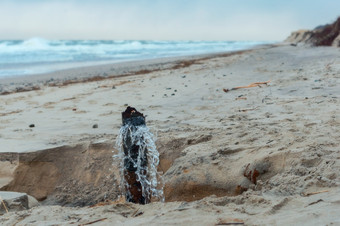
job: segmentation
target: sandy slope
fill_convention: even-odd
[[[339,193],[340,173],[340,101],[340,50],[335,48],[317,48],[281,46],[258,49],[239,54],[202,59],[177,67],[163,63],[159,69],[143,74],[61,86],[50,87],[40,85],[38,90],[0,96],[0,136],[0,152],[19,152],[23,153],[70,145],[86,145],[85,149],[79,149],[81,153],[91,153],[91,143],[113,144],[121,123],[120,114],[128,103],[147,115],[147,122],[158,138],[157,143],[161,158],[160,168],[164,173],[166,203],[154,203],[144,206],[129,204],[113,204],[105,206],[77,208],[73,207],[47,206],[36,207],[30,210],[6,214],[0,217],[0,224],[37,225],[69,224],[73,223],[82,224],[102,219],[94,225],[122,224],[131,225],[188,224],[209,225],[242,222],[248,225],[289,225],[293,224],[308,225],[340,224],[340,197]],[[17,164],[2,158],[0,172],[2,186],[9,183],[14,177]],[[221,89],[269,81],[268,85],[246,89],[232,90],[226,93]],[[80,170],[73,178],[90,176],[81,183],[92,183],[95,178],[91,173],[83,175]],[[97,177],[105,183],[104,173]],[[94,165],[98,157],[90,159]],[[102,172],[102,168],[89,168]],[[97,130],[91,127],[98,123]],[[34,124],[35,128],[29,128],[29,124]],[[87,158],[79,162],[86,164]],[[73,186],[70,182],[62,186]],[[259,174],[253,177],[255,169]],[[108,147],[105,155],[111,151]]]

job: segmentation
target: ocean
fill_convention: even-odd
[[[257,45],[266,44],[269,42],[249,41],[154,41],[132,40],[48,40],[40,38],[32,38],[27,40],[0,40],[0,77],[22,76],[26,75],[46,73],[71,68],[121,62],[177,56],[181,56],[211,53],[240,50],[250,48]]]

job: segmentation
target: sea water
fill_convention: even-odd
[[[269,42],[247,41],[154,41],[132,40],[48,40],[40,38],[32,38],[27,40],[0,40],[0,77],[14,76],[18,76],[44,73],[76,67],[97,65],[111,63],[169,57],[221,52],[240,50],[250,48],[256,45],[265,44]]]
[[[125,167],[124,162],[132,163],[134,168],[136,168],[135,173],[137,177],[137,181],[141,184],[143,197],[151,197],[153,200],[164,201],[163,186],[163,182],[161,172],[158,172],[157,170],[159,163],[159,153],[157,150],[155,143],[155,138],[146,125],[135,126],[129,123],[127,123],[120,128],[119,134],[116,140],[116,145],[118,150],[118,154],[113,156],[114,162],[118,161],[120,172],[120,188],[123,196],[131,196],[131,194],[128,194],[128,189],[130,185],[125,180]],[[137,158],[131,158],[132,153],[128,153],[128,155],[125,155],[124,150],[124,143],[126,143],[129,142],[138,146],[138,154]],[[143,160],[146,155],[147,161],[147,165]]]

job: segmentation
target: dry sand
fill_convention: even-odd
[[[24,82],[17,80],[0,80],[2,93],[0,111],[0,190],[26,192],[41,201],[41,206],[22,211],[5,213],[0,217],[0,225],[67,225],[71,224],[118,225],[226,225],[233,223],[252,225],[340,225],[340,49],[328,47],[315,48],[300,46],[281,45],[264,47],[237,53],[129,63],[79,69],[38,76]],[[106,200],[116,200],[119,196],[117,166],[111,158],[115,140],[121,124],[121,113],[128,104],[147,115],[147,124],[157,136],[157,144],[161,161],[159,169],[164,175],[166,203],[155,202],[144,206],[122,202],[94,207],[88,206]],[[227,89],[270,80],[268,85],[223,92],[223,88]]]

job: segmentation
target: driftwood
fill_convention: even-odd
[[[324,190],[320,191],[307,193],[302,193],[302,196],[308,197],[309,196],[318,194],[322,193],[329,192],[328,190]]]
[[[142,191],[142,187],[141,182],[137,181],[137,177],[136,173],[137,169],[134,164],[133,161],[137,162],[139,146],[131,142],[131,139],[126,139],[123,145],[124,153],[125,157],[124,158],[124,178],[126,182],[125,189],[127,191],[125,195],[127,201],[140,204],[146,204],[150,202],[151,197],[144,197]],[[129,106],[123,113],[122,111],[122,117],[123,125],[130,125],[130,132],[134,132],[137,126],[145,125],[145,116],[141,113],[136,110],[136,109]],[[142,167],[146,167],[148,163],[146,154],[145,150],[145,156],[140,157],[141,165]],[[131,137],[128,134],[127,138]],[[144,172],[145,174],[148,172]]]
[[[103,218],[96,220],[86,223],[80,224],[81,226],[86,225],[94,224],[95,223],[106,220],[108,218]]]
[[[227,219],[219,219],[219,222],[216,224],[214,225],[243,225],[245,224],[243,220],[235,218],[229,218]]]
[[[3,199],[2,198],[1,196],[0,199],[0,200],[2,204],[3,205],[6,212],[7,214],[9,212],[7,207],[6,206],[6,205]]]
[[[268,85],[268,84],[270,81],[271,80],[264,82],[258,82],[252,83],[246,86],[240,86],[229,89],[225,89],[224,87],[223,91],[225,92],[228,92],[232,90],[235,90],[243,88],[249,88],[256,87],[262,85]]]

